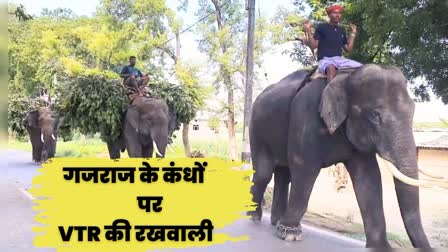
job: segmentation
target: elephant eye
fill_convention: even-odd
[[[378,111],[374,110],[372,111],[370,111],[368,115],[368,120],[373,123],[376,124],[380,124],[382,120],[381,119],[381,115]]]

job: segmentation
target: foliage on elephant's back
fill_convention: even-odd
[[[171,109],[175,108],[177,120],[180,123],[189,123],[195,117],[198,110],[203,104],[203,99],[201,99],[201,94],[199,89],[191,88],[186,88],[181,85],[176,85],[165,82],[159,82],[161,83],[156,83],[151,86],[153,96],[160,98],[165,100],[170,108]]]
[[[78,76],[67,81],[67,83],[58,88],[57,92],[60,99],[56,107],[57,112],[64,117],[64,125],[69,125],[73,129],[77,128],[83,134],[94,134],[99,132],[103,141],[113,141],[120,136],[122,115],[129,103],[129,99],[123,86],[120,82],[118,76],[105,72],[97,72],[92,74],[86,73]]]
[[[22,92],[17,91],[10,87],[8,99],[8,126],[15,134],[19,139],[24,139],[27,135],[26,125],[25,125],[24,121],[26,117],[27,113],[38,109],[39,107],[43,106],[43,102],[37,98],[28,97]]]

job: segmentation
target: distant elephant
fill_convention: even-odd
[[[157,157],[164,157],[168,142],[168,138],[175,130],[179,129],[174,109],[170,110],[168,106],[164,100],[145,97],[136,97],[126,111],[122,123],[122,130],[120,138],[116,141],[112,143],[107,143],[110,157],[112,159],[120,158],[120,151],[127,149],[128,157],[152,157],[153,151],[156,152]]]
[[[409,237],[414,247],[429,247],[430,245],[422,226],[419,205],[419,187],[414,185],[431,184],[432,180],[418,180],[418,172],[415,141],[413,137],[412,124],[415,106],[407,90],[407,80],[398,68],[368,64],[350,72],[338,74],[336,78],[327,85],[325,78],[316,78],[309,82],[303,81],[309,77],[307,71],[297,71],[265,89],[254,101],[249,125],[250,145],[254,172],[251,192],[257,209],[248,213],[254,221],[259,221],[262,216],[261,204],[266,187],[275,173],[271,223],[276,226],[278,237],[290,241],[302,239],[300,222],[306,210],[314,183],[322,167],[327,167],[340,162],[344,163],[351,177],[364,224],[368,247],[390,247],[387,239],[382,197],[382,183],[376,154],[394,165],[391,169],[394,176],[395,187],[402,217]],[[446,181],[437,181],[438,185],[447,186]],[[288,201],[289,181],[292,185]]]
[[[27,129],[32,146],[32,160],[37,163],[41,163],[46,161],[48,159],[54,157],[56,152],[57,134],[57,130],[60,124],[60,120],[57,118],[55,118],[51,110],[47,107],[42,107],[38,109],[27,113],[25,118],[24,123]]]

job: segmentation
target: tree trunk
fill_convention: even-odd
[[[184,122],[182,130],[182,137],[184,148],[186,158],[187,157],[191,157],[191,148],[189,140],[189,124],[185,124]]]
[[[231,87],[227,89],[228,93],[228,141],[229,139],[228,147],[228,157],[232,160],[236,160],[236,155],[237,157],[236,150],[236,146],[235,127],[235,123],[234,102],[234,92],[232,88]],[[226,78],[229,83],[230,83],[231,79],[228,77]]]
[[[235,125],[234,102],[234,93],[231,75],[231,73],[228,73],[225,68],[221,65],[221,70],[224,76],[224,86],[226,87],[228,94],[227,104],[228,120],[227,119],[228,137],[229,142],[228,145],[228,157],[233,160],[236,160],[236,148]],[[222,17],[221,7],[219,5],[218,0],[211,0],[216,10],[216,19],[219,32],[224,28]],[[226,55],[227,48],[225,44],[220,42],[221,52]]]
[[[184,150],[186,157],[191,157],[191,148],[189,138],[189,123],[183,124],[182,133],[182,139],[184,147]],[[175,61],[175,65],[176,64],[180,62],[180,51],[181,47],[180,36],[179,32],[176,32],[176,56],[172,59]]]

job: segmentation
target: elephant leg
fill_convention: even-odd
[[[274,170],[274,166],[273,162],[269,157],[264,151],[258,151],[258,153],[254,153],[253,157],[253,169],[256,171],[253,175],[253,184],[251,188],[251,193],[253,197],[253,201],[256,205],[256,211],[250,211],[246,214],[250,215],[253,221],[258,222],[262,219],[262,202],[263,198],[266,188],[270,181],[272,177]]]
[[[118,144],[108,142],[107,145],[107,146],[109,153],[110,159],[119,159],[121,155],[120,154],[120,147],[116,145]]]
[[[147,158],[151,158],[153,154],[153,146],[154,145],[150,144],[147,145],[142,147],[142,157]],[[150,142],[152,143],[152,141]]]
[[[391,247],[387,240],[385,220],[383,208],[382,189],[382,185],[381,176],[375,155],[357,155],[352,159],[344,163],[349,173],[352,180],[355,193],[362,217],[367,240],[366,247]]]
[[[321,169],[319,161],[311,161],[305,162],[296,154],[290,158],[289,168],[291,179],[291,191],[289,197],[288,205],[285,213],[281,218],[276,228],[278,237],[287,241],[302,240],[302,234],[300,222],[308,206],[309,199],[316,179]]]
[[[35,155],[36,153],[35,159],[37,160],[34,160],[38,163],[40,163],[44,160],[42,160],[43,144],[37,144],[36,147],[36,151]]]
[[[274,187],[272,204],[271,219],[271,224],[276,225],[285,212],[286,210],[288,198],[289,188],[290,176],[289,172],[288,167],[276,167],[274,174]]]
[[[40,134],[40,130],[36,130],[34,128],[31,132],[30,130],[30,139],[32,146],[32,153],[33,161],[36,162],[40,162],[42,158],[41,156],[42,154],[43,143],[41,141]]]
[[[41,159],[39,157],[38,154],[38,150],[37,150],[38,148],[36,144],[32,144],[32,158],[33,162],[39,162],[37,161]]]

